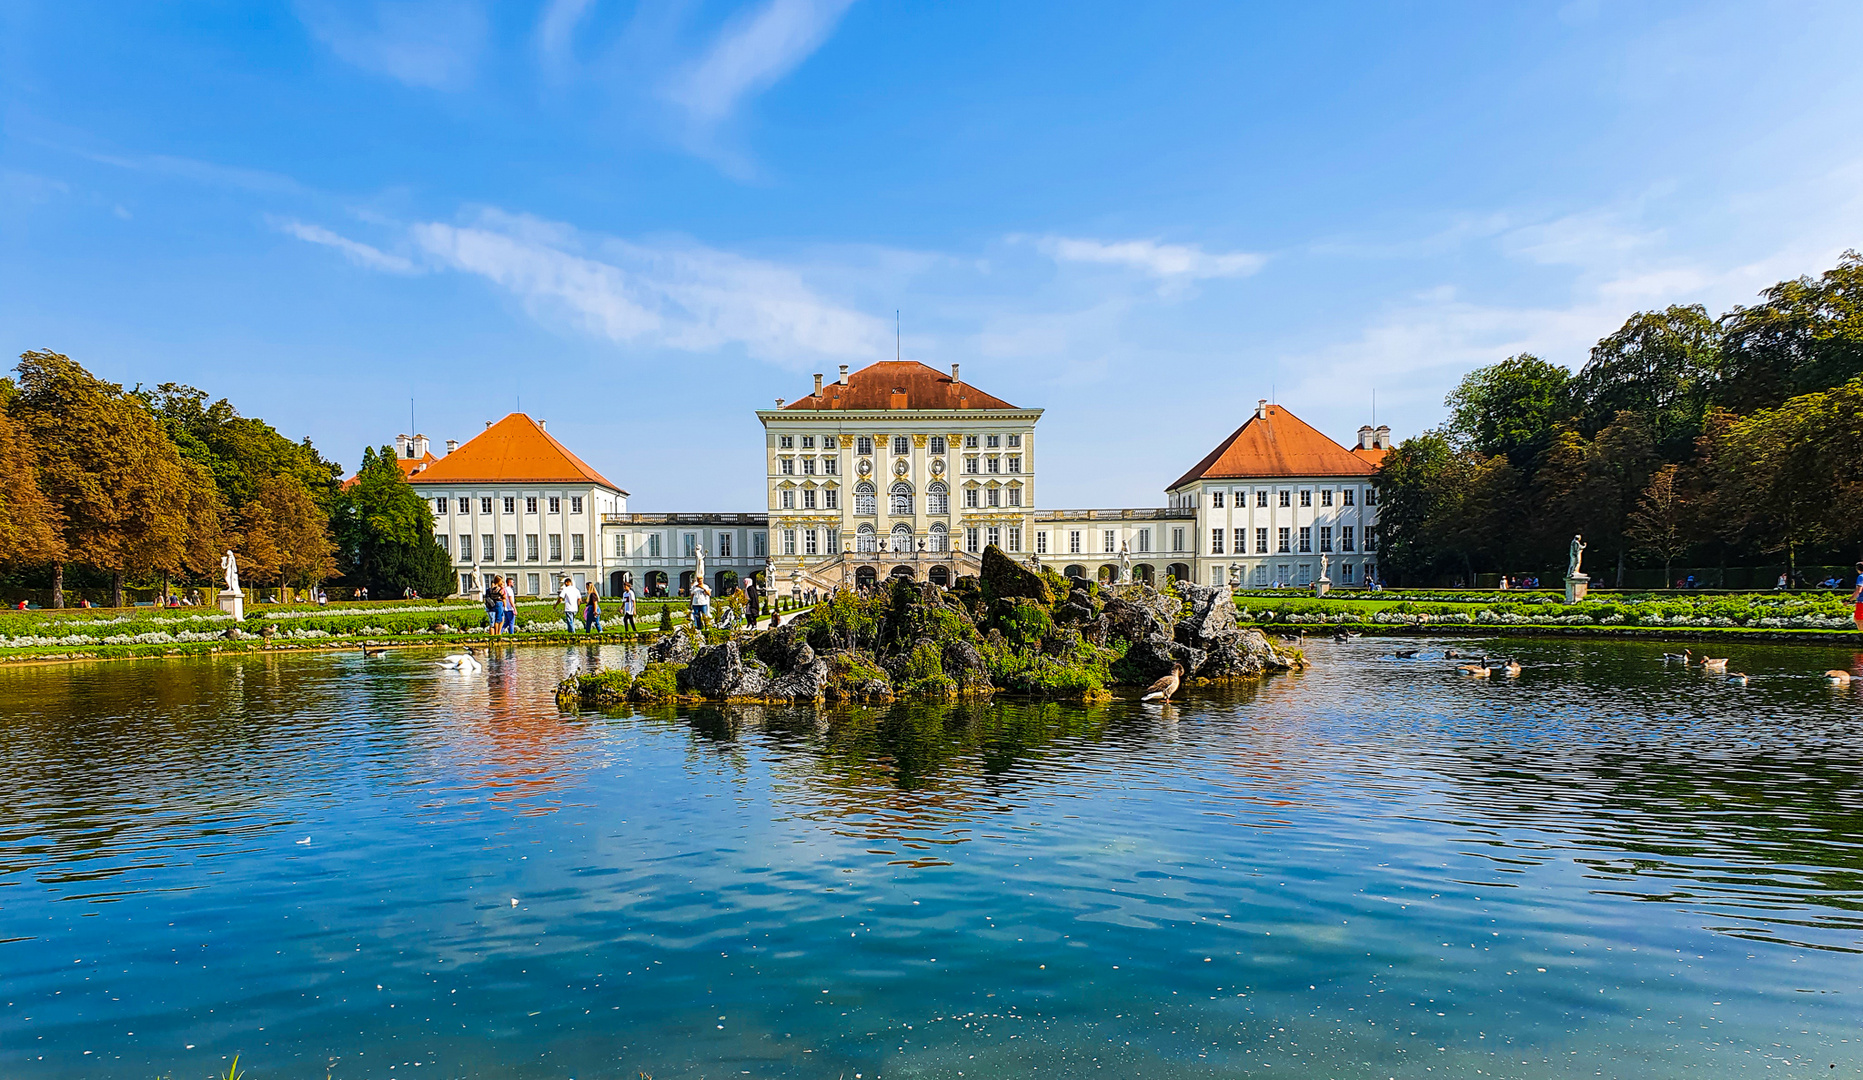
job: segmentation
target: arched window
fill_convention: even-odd
[[[854,500],[854,511],[857,515],[870,516],[877,513],[876,488],[870,483],[863,481],[856,486]]]
[[[941,482],[935,482],[928,487],[926,513],[932,515],[945,515],[949,513],[949,498],[947,486]]]
[[[948,536],[946,527],[941,521],[932,525],[929,532],[927,545],[928,551],[935,553],[944,553],[948,546]]]
[[[893,527],[890,534],[889,550],[894,553],[906,553],[913,551],[913,539],[910,527],[904,524],[900,524]]]
[[[877,551],[877,535],[872,525],[864,523],[858,527],[856,539],[856,551],[860,553],[872,553]]]
[[[889,493],[889,513],[896,516],[910,516],[913,512],[913,495],[911,487],[903,482],[893,484]]]

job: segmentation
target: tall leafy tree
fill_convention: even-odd
[[[1761,410],[1728,426],[1716,449],[1714,469],[1725,530],[1731,538],[1765,553],[1784,553],[1795,578],[1800,553],[1810,548],[1839,547],[1855,550],[1863,534],[1857,515],[1863,512],[1863,379],[1855,379],[1831,390],[1790,398],[1778,408]]]
[[[333,521],[339,566],[352,584],[366,586],[375,597],[397,597],[410,587],[426,596],[448,596],[454,587],[450,560],[434,539],[433,520],[428,502],[417,494],[397,465],[391,447],[366,450],[354,482],[340,493]]]
[[[1659,453],[1671,461],[1687,457],[1716,386],[1720,366],[1722,327],[1700,304],[1634,314],[1619,330],[1598,342],[1572,385],[1583,432],[1594,436],[1624,411],[1640,414],[1650,425]]]
[[[1516,470],[1527,471],[1550,443],[1559,424],[1570,419],[1573,409],[1573,378],[1568,370],[1529,354],[1522,354],[1470,372],[1444,401],[1451,412],[1443,432],[1456,447],[1471,450],[1484,459],[1497,454],[1506,455]]]
[[[323,458],[307,439],[294,443],[262,420],[243,416],[225,399],[209,403],[207,393],[186,384],[162,383],[153,391],[138,389],[185,457],[208,468],[228,507],[239,511],[272,476],[287,475],[295,479],[327,515],[339,488],[340,466]]]
[[[62,520],[57,510],[40,488],[35,455],[21,426],[0,408],[0,564],[14,566],[52,562],[61,553],[59,542]],[[11,382],[5,382],[0,388],[0,394],[9,399],[14,391]]]
[[[1671,463],[1660,467],[1653,474],[1629,520],[1628,535],[1637,550],[1662,560],[1664,570],[1663,581],[1665,585],[1669,582],[1675,560],[1694,543],[1692,513],[1688,489],[1679,465]]]
[[[336,573],[335,546],[328,533],[328,520],[298,479],[287,474],[277,474],[261,482],[241,512],[240,548],[243,566],[250,568],[254,581],[277,583],[281,589],[316,585]]]
[[[1724,317],[1723,377],[1718,397],[1721,404],[1741,413],[1776,406],[1790,397],[1831,388],[1863,373],[1863,255],[1847,250],[1836,267],[1815,279],[1806,277],[1780,283],[1764,291],[1761,304],[1738,308]]]

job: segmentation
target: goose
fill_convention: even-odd
[[[1732,673],[1727,677],[1727,682],[1732,685],[1744,686],[1748,684],[1748,676],[1744,673]]]
[[[1666,652],[1662,654],[1662,659],[1665,664],[1673,661],[1678,661],[1684,664],[1685,666],[1691,663],[1691,650],[1685,648],[1682,653],[1678,654]]]
[[[1726,673],[1727,658],[1712,659],[1704,656],[1701,661],[1701,666],[1704,672]]]
[[[383,656],[388,651],[386,647],[377,647],[363,646],[361,650],[365,657],[371,658]]]
[[[1832,669],[1824,672],[1824,677],[1831,683],[1835,685],[1846,685],[1852,681],[1852,676],[1850,672],[1840,669]]]
[[[1409,650],[1402,650],[1394,652],[1393,657],[1396,658],[1407,659],[1416,657],[1419,650],[1413,649]]]
[[[483,669],[474,654],[476,650],[469,646],[465,653],[448,655],[440,661],[441,666],[450,669],[468,672],[477,672]]]
[[[1460,674],[1475,678],[1487,678],[1491,676],[1492,670],[1488,662],[1488,658],[1484,656],[1476,663],[1457,666],[1456,671]]]
[[[1156,700],[1167,701],[1179,686],[1183,672],[1181,664],[1174,663],[1172,673],[1157,680],[1147,688],[1146,693],[1141,697],[1140,701],[1149,701]]]
[[[1443,656],[1444,659],[1459,659],[1464,657],[1458,650],[1450,649],[1445,649]]]
[[[1510,678],[1516,678],[1521,674],[1522,668],[1518,661],[1510,658],[1505,661],[1502,666],[1502,672],[1505,677]]]

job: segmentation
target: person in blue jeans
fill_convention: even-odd
[[[583,613],[584,631],[599,633],[603,632],[599,592],[592,583],[583,598]]]
[[[516,605],[515,578],[511,577],[504,580],[501,591],[505,633],[510,634],[515,632]]]
[[[572,579],[565,577],[558,592],[558,605],[562,612],[566,631],[573,634],[576,630],[575,619],[581,596]]]

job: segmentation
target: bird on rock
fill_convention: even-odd
[[[1148,687],[1140,701],[1168,700],[1180,686],[1183,669],[1181,665],[1174,663],[1172,673],[1157,680]]]

